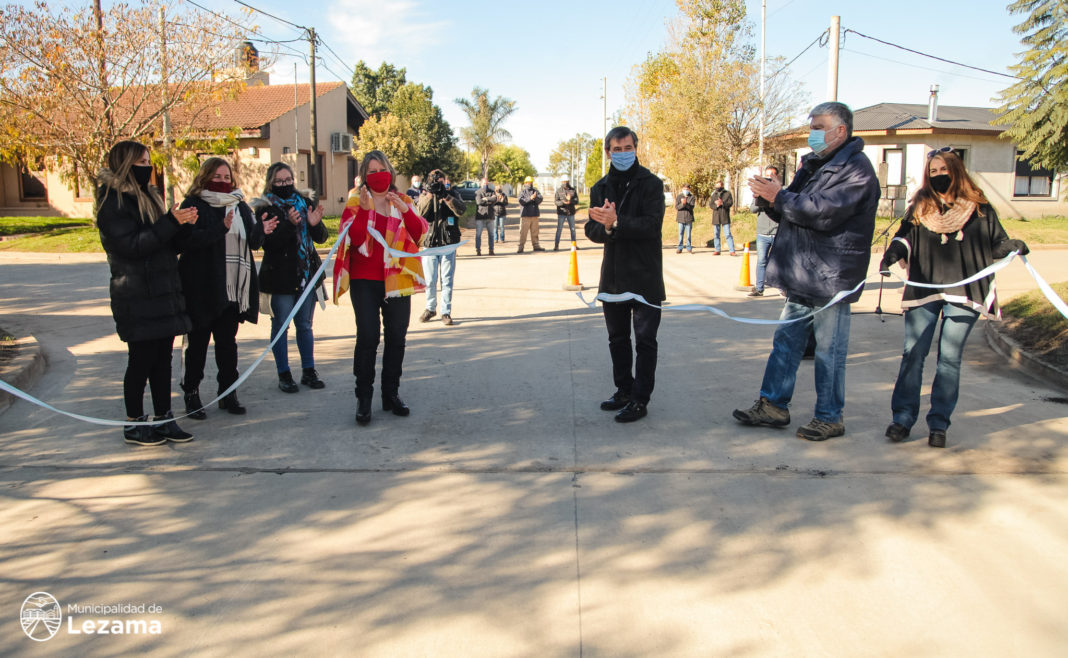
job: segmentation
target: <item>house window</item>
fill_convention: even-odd
[[[47,200],[47,188],[44,182],[41,172],[32,172],[24,166],[20,168],[19,185],[20,201],[38,201]]]
[[[887,170],[886,185],[902,185],[905,183],[904,176],[904,150],[897,147],[883,150],[883,162],[887,164]]]
[[[1052,193],[1053,170],[1040,168],[1023,159],[1023,151],[1017,151],[1014,192],[1014,197],[1049,197]]]

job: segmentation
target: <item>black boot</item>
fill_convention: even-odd
[[[357,403],[356,422],[360,425],[367,425],[371,420],[372,397],[368,396],[366,397],[357,397]]]
[[[293,378],[291,372],[287,370],[283,373],[279,373],[278,378],[279,380],[278,387],[282,392],[289,393],[296,393],[301,390]]]
[[[305,385],[313,389],[321,389],[325,387],[325,383],[320,380],[315,369],[313,368],[304,368],[302,373],[301,384]]]
[[[410,410],[395,392],[391,394],[383,394],[382,401],[382,407],[384,411],[391,411],[395,415],[404,417],[410,415]]]
[[[181,429],[173,418],[173,413],[169,411],[162,416],[157,416],[152,419],[156,421],[165,420],[169,421],[159,425],[157,425],[152,428],[156,436],[175,443],[185,443],[193,440],[193,435]]]
[[[183,384],[181,387],[184,393],[185,410],[188,417],[197,420],[205,420],[206,414],[199,393],[199,387],[188,388]]]
[[[226,410],[232,414],[239,415],[243,415],[247,412],[246,408],[241,405],[236,395],[236,391],[233,391],[219,400],[219,408]]]

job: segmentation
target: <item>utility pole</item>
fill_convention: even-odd
[[[109,139],[115,133],[110,105],[109,90],[106,67],[104,41],[104,36],[101,5],[100,0],[94,0],[94,15],[97,28],[98,56],[98,75],[105,122],[108,128]]]
[[[169,108],[168,69],[166,35],[165,7],[161,6],[159,10],[159,29],[160,35],[161,71],[162,122],[163,144],[163,153],[165,160],[164,170],[166,202],[168,209],[175,204],[174,193],[172,159],[170,134],[171,130]]]
[[[761,13],[761,45],[760,68],[760,100],[759,145],[758,164],[761,172],[757,175],[763,175],[764,163],[764,143],[766,112],[766,78],[765,74],[766,32],[766,0],[762,0]]]
[[[318,191],[320,177],[322,173],[318,171],[317,161],[318,147],[317,127],[316,123],[317,113],[316,88],[316,33],[314,28],[307,28],[310,47],[310,117],[311,139],[311,153],[309,171],[309,182],[313,190]]]
[[[829,38],[830,51],[828,75],[828,101],[837,101],[838,77],[839,53],[840,25],[840,16],[832,16],[830,25]]]
[[[606,147],[604,143],[607,135],[607,76],[604,76],[603,81],[603,92],[602,97],[603,105],[602,120],[602,177],[606,174],[607,168],[606,156],[603,153],[603,151]]]
[[[297,76],[297,63],[294,61],[294,127],[295,131],[294,140],[294,168],[299,167],[299,132],[298,101]]]

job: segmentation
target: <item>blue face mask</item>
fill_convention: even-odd
[[[825,141],[826,131],[822,130],[810,130],[808,138],[808,144],[813,151],[817,154],[826,150],[827,146]]]
[[[636,151],[624,151],[622,152],[610,152],[610,158],[613,166],[619,171],[626,171],[636,162]]]

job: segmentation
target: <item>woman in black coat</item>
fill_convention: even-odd
[[[107,167],[100,172],[96,194],[96,221],[103,247],[107,255],[111,274],[110,285],[111,307],[120,339],[128,344],[128,363],[124,379],[124,396],[128,420],[146,422],[143,399],[146,382],[151,386],[155,420],[164,422],[154,426],[128,425],[124,427],[125,442],[138,445],[159,445],[167,441],[184,442],[192,440],[192,435],[181,430],[173,419],[170,400],[171,386],[171,358],[174,336],[189,332],[191,325],[181,291],[175,237],[188,225],[197,222],[197,209],[180,209],[176,206],[168,213],[157,191],[148,185],[153,172],[148,149],[138,142],[123,141],[116,144],[108,154]]]
[[[212,156],[203,163],[181,206],[197,208],[198,220],[192,229],[182,233],[177,241],[180,251],[179,268],[186,305],[193,327],[188,336],[182,383],[186,410],[190,417],[202,421],[206,416],[199,393],[199,384],[203,378],[209,340],[214,336],[218,389],[220,394],[238,379],[236,334],[240,322],[258,322],[259,292],[253,250],[261,247],[265,235],[270,234],[277,224],[276,220],[257,221],[239,189],[234,186],[232,171],[226,160]],[[232,391],[219,401],[219,407],[233,414],[243,414],[247,411],[238,400],[236,391]]]
[[[312,275],[319,269],[321,262],[313,243],[324,243],[329,236],[322,222],[324,208],[296,191],[293,170],[287,165],[278,161],[268,168],[263,196],[251,202],[257,216],[278,219],[277,228],[263,240],[264,255],[259,275],[260,290],[271,295],[271,336],[277,335],[302,294],[309,287],[314,288],[305,299],[293,319],[296,330],[296,340],[302,366],[301,383],[313,389],[321,389],[326,386],[318,377],[314,362],[314,340],[312,325],[315,302],[326,299],[323,275],[312,281]],[[272,348],[279,379],[279,389],[287,393],[295,393],[301,390],[291,375],[288,357],[288,327]]]

